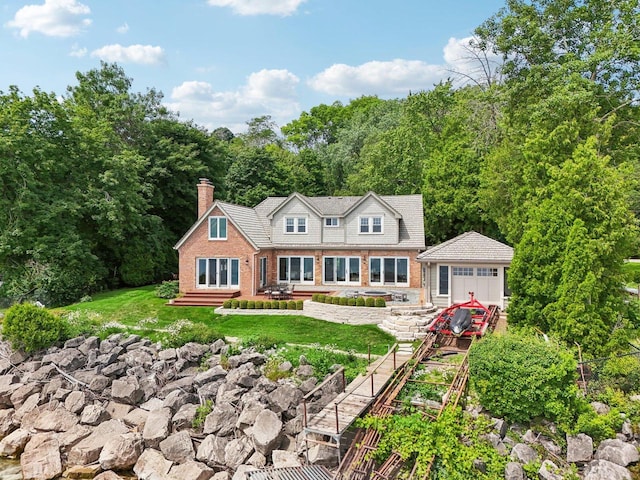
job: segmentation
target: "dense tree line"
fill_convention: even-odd
[[[74,300],[97,289],[156,282],[177,269],[172,246],[194,221],[197,177],[207,176],[216,184],[216,197],[252,207],[268,195],[287,195],[295,191],[308,195],[362,194],[371,189],[380,194],[423,194],[427,244],[433,244],[472,229],[506,241],[516,249],[509,275],[513,294],[509,315],[511,324],[536,328],[597,353],[621,343],[638,324],[623,303],[621,264],[638,250],[637,216],[640,211],[637,178],[640,163],[638,102],[640,14],[637,0],[507,0],[502,10],[479,26],[468,50],[482,75],[452,75],[451,80],[400,99],[386,100],[371,96],[316,106],[280,128],[267,115],[248,120],[246,133],[235,135],[223,127],[210,132],[180,119],[162,106],[162,95],[152,89],[143,94],[131,92],[131,81],[117,65],[106,64],[78,77],[62,98],[36,90],[28,97],[15,88],[0,96],[0,262],[5,294],[14,299],[35,298],[55,304]],[[460,87],[460,79],[472,80]],[[501,58],[497,67],[490,59]]]

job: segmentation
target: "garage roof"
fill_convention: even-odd
[[[513,257],[513,248],[503,243],[483,235],[474,231],[470,231],[437,245],[430,247],[417,257],[418,261],[425,262],[441,262],[445,261],[450,262],[473,262],[496,263],[510,263]]]

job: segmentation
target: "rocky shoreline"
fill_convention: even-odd
[[[260,368],[267,360],[267,356],[249,349],[232,355],[230,346],[221,340],[209,345],[189,344],[177,349],[163,349],[136,335],[115,334],[103,341],[95,337],[70,339],[62,348],[52,348],[43,354],[28,356],[11,350],[4,343],[0,347],[6,354],[0,363],[0,456],[20,459],[24,479],[52,479],[82,471],[100,480],[114,480],[122,477],[117,472],[133,472],[139,479],[192,479],[196,480],[244,478],[244,471],[268,466],[300,466],[304,455],[317,464],[336,454],[317,444],[306,451],[301,438],[303,423],[302,397],[317,385],[312,367],[303,362],[290,379],[272,382],[262,374]],[[341,385],[337,381],[321,388],[307,404],[307,413],[317,412],[336,395]],[[197,429],[193,425],[197,415],[201,423]],[[278,368],[291,369],[291,365],[283,364]]]
[[[29,356],[11,350],[7,344],[0,341],[0,457],[19,458],[24,480],[47,480],[61,477],[117,480],[133,478],[153,480],[245,480],[248,472],[267,467],[299,467],[307,463],[332,467],[337,466],[337,450],[322,443],[304,441],[304,414],[313,415],[334,399],[342,387],[340,376],[317,387],[319,380],[303,357],[297,370],[288,361],[275,367],[292,375],[275,383],[264,376],[262,369],[269,360],[266,355],[247,348],[239,352],[221,339],[210,345],[190,343],[176,349],[164,349],[136,335],[115,334],[102,341],[95,337],[70,339],[62,348],[52,348],[43,353]],[[627,468],[639,462],[640,426],[626,421],[617,437],[597,444],[587,435],[568,436],[562,447],[543,434],[493,418],[493,431],[484,437],[501,454],[509,457],[504,476],[505,480],[524,480],[532,465],[539,465],[538,479],[557,480],[576,477],[591,480],[632,480],[632,472]],[[606,413],[607,405],[593,404],[599,413]],[[473,466],[482,471],[482,462],[478,459]],[[470,407],[472,415],[484,414]],[[552,432],[553,424],[544,427]]]

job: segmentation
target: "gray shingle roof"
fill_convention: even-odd
[[[513,257],[513,248],[496,240],[492,239],[474,231],[470,231],[437,245],[430,247],[418,256],[418,260],[423,262],[430,261],[489,262],[510,263]]]
[[[245,207],[216,200],[207,213],[200,218],[173,248],[178,248],[206,218],[208,213],[217,205],[252,243],[258,248],[274,247],[269,236],[270,228],[269,216],[276,211],[289,197],[268,197],[254,208]],[[385,202],[400,217],[400,240],[393,248],[425,249],[422,195],[403,195],[391,196],[377,196],[381,201]],[[313,208],[324,217],[335,216],[342,217],[361,200],[364,196],[341,196],[307,197],[297,194]],[[313,248],[313,245],[304,245],[305,248]],[[350,248],[358,248],[358,245],[349,245]],[[331,246],[323,244],[323,247],[331,248]],[[372,248],[369,244],[362,248]],[[296,248],[292,244],[287,247]]]

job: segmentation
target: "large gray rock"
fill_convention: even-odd
[[[25,446],[31,438],[31,434],[26,429],[19,428],[0,440],[0,457],[17,457],[24,450]]]
[[[131,405],[114,401],[109,401],[106,406],[105,409],[110,418],[113,419],[123,420],[127,415],[134,407]]]
[[[187,343],[178,349],[177,353],[178,357],[192,363],[199,363],[205,353],[209,352],[209,347],[206,345],[195,343]]]
[[[544,460],[541,465],[538,472],[538,476],[540,480],[563,480],[563,476],[558,468],[554,463],[549,460]]]
[[[143,437],[145,444],[148,448],[158,448],[161,441],[165,439],[170,434],[170,425],[172,414],[171,409],[164,407],[163,408],[150,411],[143,430]]]
[[[98,404],[92,404],[85,406],[80,417],[80,423],[94,426],[99,424],[108,418],[108,414],[103,406]]]
[[[504,475],[505,480],[526,480],[526,475],[523,468],[521,463],[515,462],[508,462],[505,468],[505,477]]]
[[[207,464],[209,466],[221,466],[225,464],[225,448],[230,441],[229,437],[218,437],[214,435],[208,435],[200,444],[197,450],[196,459]]]
[[[197,411],[198,406],[192,403],[188,403],[181,406],[174,416],[172,417],[172,421],[173,431],[177,431],[188,428],[191,428]]]
[[[209,434],[213,433],[219,436],[226,436],[232,433],[238,418],[238,415],[232,405],[227,404],[225,405],[215,406],[205,419],[203,431],[204,434]]]
[[[73,348],[62,350],[58,360],[58,366],[65,372],[69,373],[81,368],[85,365],[86,361],[86,357],[79,349]]]
[[[116,435],[107,440],[100,454],[99,459],[100,467],[104,470],[125,470],[130,469],[135,465],[143,451],[143,443],[142,436],[138,433],[127,433]]]
[[[123,420],[126,424],[137,429],[137,430],[142,431],[148,417],[149,412],[140,408],[135,408],[126,415]]]
[[[15,409],[11,408],[0,410],[0,439],[6,436],[13,431],[18,427],[17,420],[14,420]]]
[[[252,443],[249,437],[245,436],[240,436],[242,437],[231,440],[225,447],[225,465],[232,469],[236,469],[245,462],[250,457],[254,450]]]
[[[15,409],[18,410],[23,403],[31,396],[36,393],[40,393],[42,389],[41,385],[36,382],[32,382],[19,386],[10,396],[10,400]]]
[[[27,445],[20,459],[23,477],[24,480],[47,480],[57,478],[62,474],[63,470],[59,444],[56,433],[43,433],[34,435]]]
[[[86,396],[84,392],[76,390],[69,393],[64,401],[64,405],[66,409],[72,413],[77,414],[81,412],[87,404],[86,400]]]
[[[535,450],[530,446],[526,444],[522,443],[517,443],[512,449],[510,456],[512,460],[525,464],[535,461],[539,458]]]
[[[29,396],[15,412],[14,416],[16,421],[20,421],[28,414],[33,411],[40,403],[40,393],[36,392]]]
[[[140,480],[165,479],[173,463],[165,458],[160,451],[153,449],[145,449],[132,469]]]
[[[638,462],[640,459],[640,455],[636,446],[617,439],[607,439],[600,443],[594,456],[595,460],[606,460],[624,467],[632,463]]]
[[[166,459],[176,463],[183,463],[195,459],[195,453],[192,440],[188,432],[182,431],[171,435],[159,443],[160,450]]]
[[[234,369],[245,363],[251,363],[256,366],[260,366],[266,363],[267,357],[263,354],[256,352],[242,352],[241,354],[228,357],[228,363],[230,368]]]
[[[202,463],[194,461],[190,461],[180,465],[174,465],[169,472],[169,480],[182,480],[186,479],[193,480],[208,480],[212,478],[214,474],[214,470]]]
[[[131,405],[136,405],[144,398],[144,391],[140,388],[139,383],[136,377],[125,377],[127,378],[113,380],[111,388],[111,393],[112,397],[115,401]]]
[[[33,425],[35,429],[42,431],[47,431],[64,432],[69,430],[78,423],[78,417],[61,406],[59,406],[53,410],[45,409],[40,414],[35,420]]]
[[[83,439],[87,437],[92,433],[93,429],[90,427],[85,425],[77,424],[69,430],[58,435],[58,439],[60,446],[61,452],[66,458],[71,448]]]
[[[199,387],[205,384],[213,382],[217,380],[225,378],[227,374],[227,371],[219,365],[217,365],[203,372],[198,373],[194,378],[195,385]]]
[[[255,448],[258,452],[266,456],[270,455],[273,449],[279,447],[283,435],[282,428],[283,424],[278,415],[270,410],[264,410],[259,413],[253,426],[252,434]]]
[[[300,390],[288,384],[285,384],[280,386],[269,395],[269,399],[272,410],[276,412],[287,412],[289,409],[297,407],[301,402],[303,395]]]
[[[336,448],[327,445],[321,444],[315,444],[309,447],[308,453],[309,463],[313,465],[334,466],[338,463],[338,453]]]
[[[163,406],[171,409],[175,413],[184,405],[190,403],[194,403],[198,401],[198,397],[194,394],[183,392],[179,390],[175,390],[166,396],[163,402]]]
[[[117,420],[109,420],[102,423],[95,428],[90,435],[83,439],[71,448],[68,455],[68,465],[86,465],[94,462],[98,460],[101,452],[106,442],[111,438],[117,435],[127,433],[128,429],[123,423]]]
[[[298,455],[294,452],[283,450],[273,450],[271,455],[272,459],[273,467],[276,468],[301,467],[302,464]]]
[[[626,468],[606,460],[595,460],[586,465],[583,474],[583,480],[632,480],[631,474]]]
[[[591,461],[593,454],[593,439],[585,434],[581,433],[576,435],[566,435],[567,447],[567,462],[572,463],[585,463]]]

